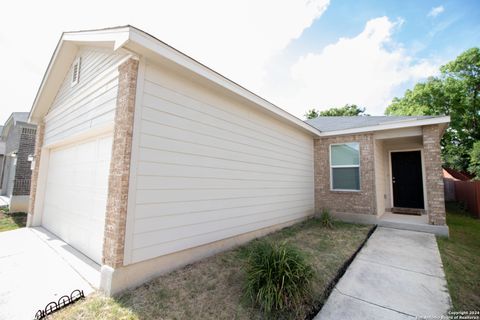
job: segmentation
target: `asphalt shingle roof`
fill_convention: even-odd
[[[406,121],[418,120],[431,118],[435,118],[437,116],[329,116],[325,117],[319,117],[305,121],[310,125],[323,132],[342,130],[366,127],[380,125],[397,122]]]

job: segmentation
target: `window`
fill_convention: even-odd
[[[35,135],[36,133],[36,129],[30,128],[22,128],[22,134],[24,134]]]
[[[331,176],[331,189],[335,190],[356,191],[360,191],[360,166],[359,143],[345,143],[343,144],[334,144],[330,145],[330,154]]]
[[[72,79],[71,85],[72,87],[78,83],[79,81],[80,73],[81,61],[80,57],[76,59],[73,65],[72,75]]]

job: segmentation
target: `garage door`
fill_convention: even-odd
[[[42,225],[47,229],[77,249],[96,262],[100,264],[102,257],[103,238],[108,186],[108,178],[112,144],[112,136],[104,136],[84,141],[50,151]]]

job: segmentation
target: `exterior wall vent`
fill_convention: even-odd
[[[72,76],[72,80],[71,85],[72,87],[76,85],[79,81],[80,75],[81,62],[81,58],[79,56],[75,61],[73,65]]]

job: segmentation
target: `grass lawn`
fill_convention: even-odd
[[[447,279],[449,291],[453,301],[453,306],[455,311],[461,311],[480,310],[480,220],[471,217],[466,212],[462,211],[458,205],[454,203],[447,203],[447,222],[450,232],[450,239],[439,237],[437,239]]]
[[[16,213],[12,213],[4,212],[4,211],[0,209],[0,232],[12,230],[20,228],[25,227],[27,218],[27,214],[22,212]]]
[[[245,262],[250,244],[213,256],[151,281],[135,289],[129,290],[112,299],[95,294],[72,306],[53,315],[53,319],[210,319],[260,319],[264,318],[261,312],[242,296],[245,277]],[[354,252],[365,238],[371,226],[351,224],[336,222],[334,229],[324,229],[316,218],[282,230],[266,237],[275,241],[288,241],[306,253],[316,273],[316,277],[313,283],[313,298],[298,310],[296,315],[289,314],[284,317],[304,319],[307,314],[311,313],[313,306],[317,306],[326,299],[322,295],[327,285],[341,266]]]

